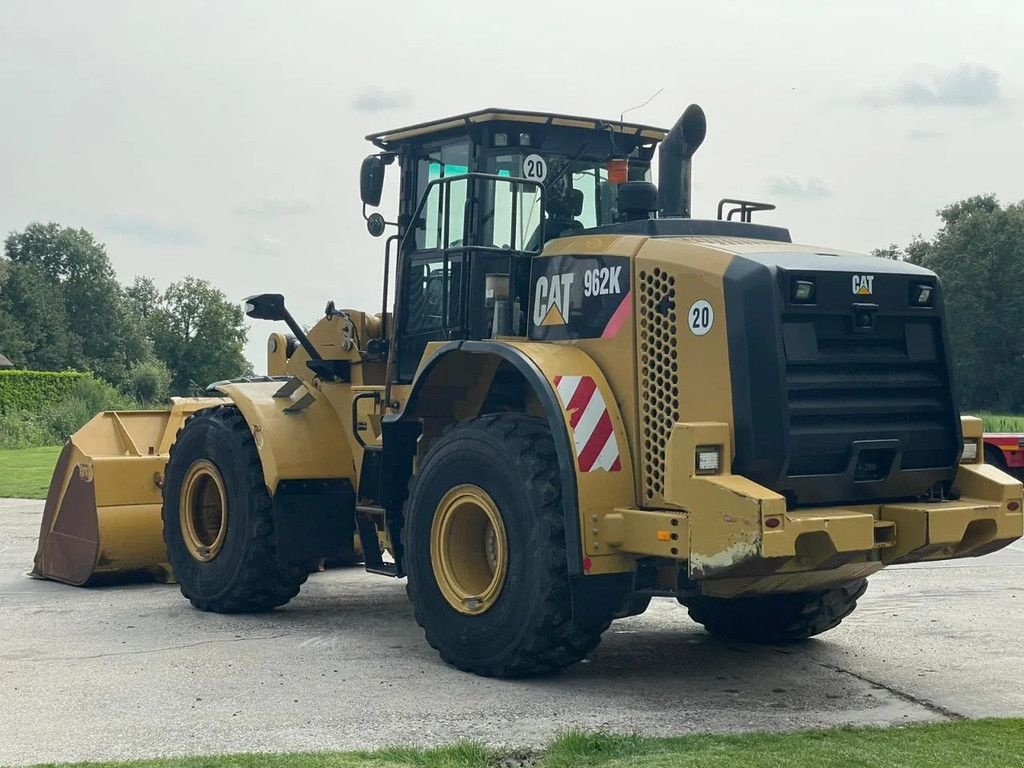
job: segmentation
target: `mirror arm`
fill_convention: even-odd
[[[322,360],[322,357],[310,340],[302,328],[287,309],[285,309],[283,319],[296,338],[313,361]]]
[[[365,221],[369,219],[370,214],[367,214],[367,204],[363,202],[362,207],[362,215]],[[385,220],[385,225],[390,226],[398,227],[400,223]]]

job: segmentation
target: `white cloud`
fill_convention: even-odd
[[[355,96],[351,101],[351,108],[361,112],[375,113],[400,109],[413,105],[413,97],[410,91],[404,90],[368,89]]]
[[[914,108],[939,107],[962,107],[973,108],[990,106],[999,103],[1003,99],[1000,82],[1000,72],[986,65],[973,63],[964,63],[949,69],[935,71],[922,77],[905,80],[893,87],[874,90],[865,95],[865,102],[874,107],[903,106]]]
[[[165,246],[194,246],[203,242],[201,235],[188,227],[162,224],[152,219],[142,216],[122,214],[115,214],[105,218],[101,224],[101,232],[118,235],[150,245]]]
[[[826,198],[831,196],[831,191],[820,178],[813,176],[805,178],[800,178],[788,175],[782,175],[768,178],[765,185],[769,194],[778,197],[809,200]]]
[[[266,199],[238,207],[234,210],[236,215],[261,219],[273,219],[297,216],[309,213],[313,210],[313,205],[306,200],[277,199]]]

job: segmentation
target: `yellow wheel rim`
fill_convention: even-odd
[[[439,503],[431,526],[431,561],[435,579],[444,597],[452,607],[461,613],[469,615],[482,614],[492,607],[500,595],[508,568],[508,549],[505,529],[499,510],[489,495],[477,485],[463,484],[450,489]]]
[[[181,486],[182,490],[179,503],[179,514],[180,526],[186,547],[195,559],[204,562],[212,561],[220,552],[226,536],[228,511],[226,494],[222,477],[216,466],[208,460],[198,460],[189,467]]]

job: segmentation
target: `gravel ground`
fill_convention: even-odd
[[[570,727],[665,736],[691,732],[805,728],[828,725],[898,723],[1024,713],[1024,543],[975,561],[891,568],[874,577],[858,611],[838,629],[799,647],[771,648],[712,641],[673,600],[657,599],[645,615],[615,622],[590,660],[549,679],[511,682],[473,677],[445,666],[426,644],[412,619],[402,583],[351,569],[313,575],[298,599],[283,609],[259,616],[222,616],[194,611],[174,587],[154,584],[84,589],[28,579],[43,502],[0,499],[0,764],[131,758],[205,753],[365,748],[397,743],[432,744],[475,738],[495,745],[538,746]]]

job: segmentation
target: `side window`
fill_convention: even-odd
[[[422,217],[424,225],[415,232],[417,250],[436,249],[459,246],[463,244],[468,183],[464,180],[447,185],[438,185],[431,187],[428,199],[423,208]],[[428,156],[420,160],[418,166],[418,202],[427,189],[429,182],[439,179],[466,174],[469,168],[469,143],[459,142],[444,145],[429,152]]]
[[[576,219],[586,228],[608,223],[612,221],[612,201],[613,194],[609,194],[608,171],[603,167],[596,167],[573,173],[573,188],[581,192],[583,196],[583,202],[582,211]]]
[[[462,269],[461,257],[453,254],[448,261],[448,272],[446,281],[444,258],[439,254],[424,255],[413,258],[406,273],[405,288],[406,332],[412,334],[438,331],[446,327],[458,327],[461,310],[460,280]],[[446,314],[444,308],[446,296],[448,309]]]

